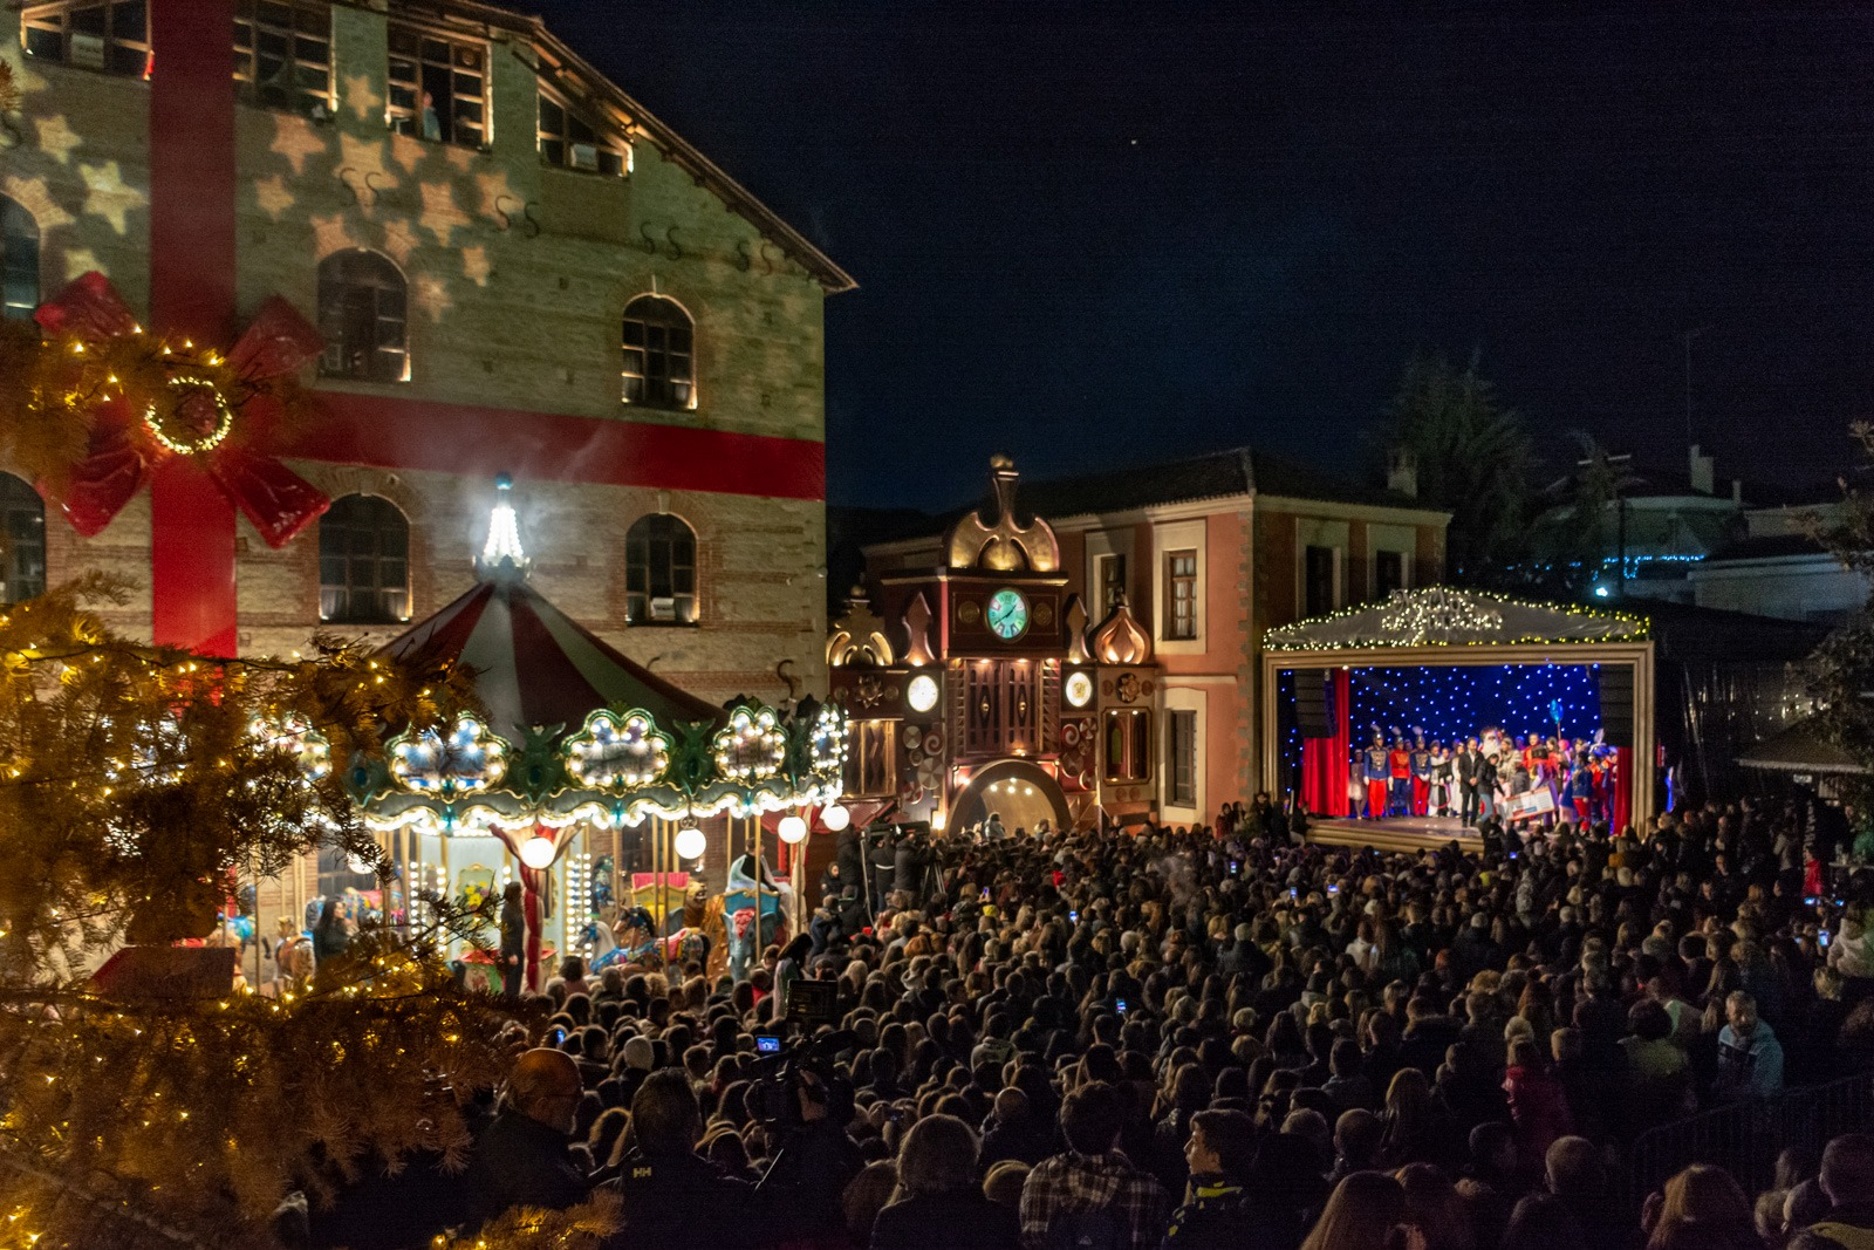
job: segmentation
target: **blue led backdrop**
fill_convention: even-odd
[[[1376,720],[1390,737],[1394,726],[1410,734],[1413,726],[1423,727],[1429,740],[1451,742],[1456,736],[1472,737],[1481,726],[1496,725],[1510,735],[1554,734],[1556,710],[1560,711],[1562,736],[1579,739],[1591,736],[1600,726],[1597,665],[1501,665],[1351,669],[1351,731],[1355,744],[1366,741]]]

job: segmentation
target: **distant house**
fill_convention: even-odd
[[[1807,520],[1818,515],[1826,519],[1840,503],[1833,489],[1799,492],[1734,479],[1718,481],[1713,459],[1693,445],[1686,474],[1641,470],[1616,502],[1609,502],[1600,528],[1599,571],[1589,590],[1596,598],[1678,604],[1824,624],[1842,620],[1865,605],[1869,587],[1807,535]],[[1554,541],[1570,520],[1571,505],[1561,503],[1536,519],[1537,542]]]

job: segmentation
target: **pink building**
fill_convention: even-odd
[[[1260,640],[1267,629],[1439,581],[1448,515],[1415,502],[1410,472],[1395,472],[1389,490],[1364,487],[1266,453],[1238,449],[1167,463],[1017,486],[1012,465],[993,467],[998,502],[918,537],[865,544],[865,601],[834,626],[828,657],[832,692],[855,717],[853,793],[902,820],[929,819],[936,827],[973,823],[997,811],[1007,826],[1089,818],[1097,810],[1128,820],[1208,821],[1221,806],[1265,788],[1259,732]]]

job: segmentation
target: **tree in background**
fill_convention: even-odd
[[[1809,518],[1809,531],[1847,568],[1859,573],[1869,585],[1869,599],[1861,614],[1831,634],[1810,658],[1808,690],[1818,705],[1817,722],[1825,738],[1845,751],[1869,774],[1841,778],[1859,848],[1865,856],[1874,841],[1874,492],[1865,485],[1874,469],[1874,424],[1859,421],[1850,427],[1851,436],[1859,445],[1864,459],[1857,476],[1843,475],[1839,480],[1843,498],[1838,511],[1826,522],[1820,515]]]
[[[1579,430],[1571,432],[1580,454],[1572,473],[1552,483],[1541,495],[1555,505],[1531,522],[1523,574],[1527,583],[1563,599],[1584,597],[1602,580],[1610,557],[1619,561],[1620,498],[1642,481],[1627,468],[1624,458],[1612,456],[1591,434]]]
[[[1533,449],[1520,414],[1500,404],[1493,385],[1478,373],[1476,357],[1461,369],[1442,356],[1414,356],[1406,367],[1379,439],[1383,448],[1408,450],[1417,462],[1418,498],[1425,504],[1452,513],[1446,544],[1446,578],[1459,585],[1502,585],[1522,557]]]

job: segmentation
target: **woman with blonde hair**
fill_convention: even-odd
[[[870,1250],[920,1250],[946,1247],[958,1250],[1017,1250],[1021,1238],[1018,1213],[985,1197],[978,1168],[979,1140],[967,1123],[953,1116],[940,1114],[920,1118],[905,1134],[898,1151],[897,1180],[890,1203],[878,1212],[870,1233]]]
[[[1404,1250],[1410,1241],[1406,1228],[1406,1200],[1404,1188],[1392,1176],[1379,1172],[1354,1172],[1342,1179],[1332,1193],[1314,1227],[1301,1246],[1301,1250]]]

